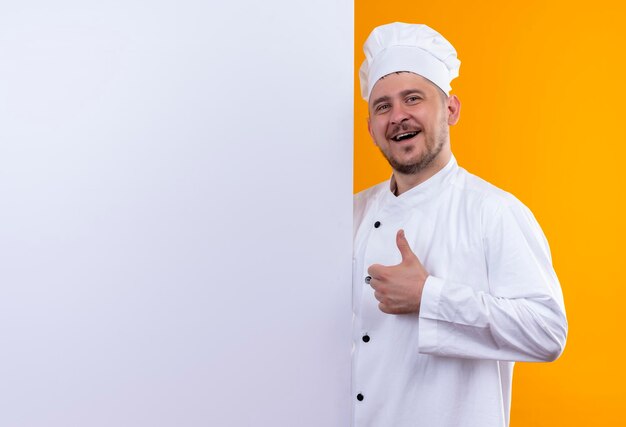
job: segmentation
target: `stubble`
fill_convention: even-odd
[[[418,173],[425,169],[435,160],[442,150],[448,139],[448,133],[449,131],[447,122],[442,120],[439,126],[437,134],[425,138],[425,149],[419,158],[409,163],[402,163],[391,154],[387,155],[379,146],[380,151],[387,160],[391,167],[398,173],[408,175],[413,175]],[[413,150],[414,146],[406,147],[406,150]]]

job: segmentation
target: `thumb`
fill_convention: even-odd
[[[400,229],[397,233],[396,239],[396,243],[399,250],[401,254],[403,262],[412,259],[417,258],[413,252],[405,236],[404,230]]]

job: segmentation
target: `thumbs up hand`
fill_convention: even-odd
[[[375,297],[379,302],[380,310],[388,314],[403,314],[419,312],[423,287],[429,274],[411,249],[405,237],[403,230],[399,230],[396,237],[396,244],[402,256],[402,263],[392,266],[385,266],[378,264],[371,265],[368,269],[368,274],[370,278],[368,282],[374,290]]]

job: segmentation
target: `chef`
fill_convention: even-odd
[[[451,80],[458,76],[460,62],[452,45],[436,31],[424,25],[394,23],[375,28],[364,45],[365,59],[360,70],[361,94],[369,106],[368,128],[374,142],[394,170],[391,179],[354,196],[354,258],[353,309],[354,313],[353,394],[353,427],[508,427],[514,361],[552,361],[559,357],[565,347],[567,323],[561,289],[552,265],[549,246],[531,211],[512,195],[467,172],[457,164],[450,147],[449,127],[458,122],[461,106],[458,97],[449,94]]]

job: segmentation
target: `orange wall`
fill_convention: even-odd
[[[570,328],[565,354],[554,364],[518,363],[515,371],[511,427],[610,426],[622,418],[620,409],[625,403],[626,368],[623,363],[626,335],[619,319],[626,310],[626,290],[624,250],[626,214],[624,180],[626,145],[624,106],[626,99],[626,37],[625,6],[603,0],[583,4],[563,1],[485,2],[462,1],[428,2],[393,0],[355,0],[355,192],[390,177],[390,168],[372,144],[366,129],[367,105],[359,96],[358,69],[363,59],[362,46],[370,30],[376,25],[396,21],[425,23],[443,34],[456,48],[462,63],[459,76],[451,85],[462,103],[461,121],[451,131],[452,148],[461,166],[519,197],[534,212],[550,242],[554,263],[563,287]]]

